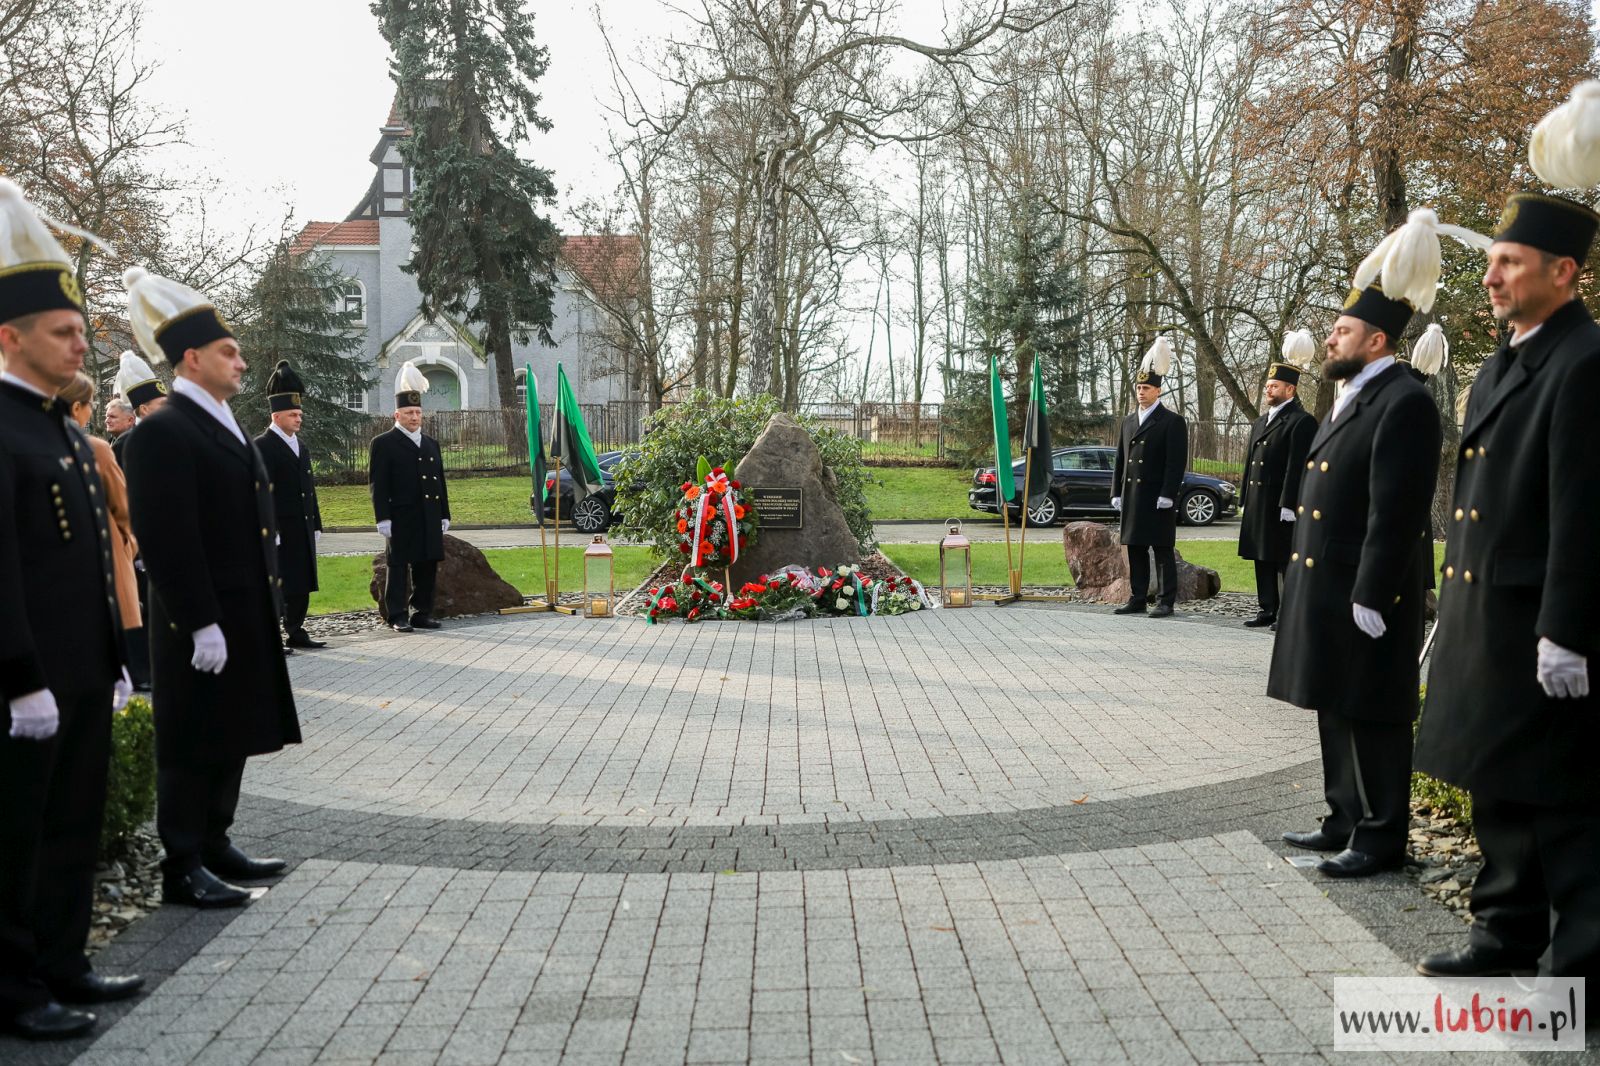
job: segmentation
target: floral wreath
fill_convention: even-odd
[[[697,482],[683,482],[683,496],[674,514],[680,553],[688,556],[687,564],[691,567],[727,566],[737,560],[741,551],[755,542],[759,529],[759,519],[753,509],[741,500],[741,484],[733,478],[733,468],[712,467],[705,456],[698,459]]]

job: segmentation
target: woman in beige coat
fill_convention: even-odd
[[[142,624],[133,561],[139,553],[130,522],[125,477],[108,442],[91,434],[89,438],[105,491],[112,538],[115,590],[124,629],[138,629]],[[70,405],[70,413],[80,426],[87,426],[93,414],[96,389],[92,380],[80,370],[73,382],[59,392],[58,398]]]

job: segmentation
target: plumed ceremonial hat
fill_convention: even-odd
[[[267,380],[267,389],[270,411],[275,412],[297,410],[302,409],[302,395],[305,390],[302,379],[287,360],[281,360]]]
[[[139,266],[124,271],[123,280],[128,296],[128,315],[134,335],[140,347],[151,360],[180,363],[187,350],[200,348],[222,338],[234,337],[234,333],[209,298],[191,287],[150,272]]]
[[[1145,355],[1135,376],[1135,383],[1139,385],[1149,385],[1160,388],[1165,376],[1169,373],[1175,352],[1171,344],[1164,336],[1159,336]]]
[[[40,212],[28,202],[19,186],[9,179],[0,178],[0,323],[49,310],[83,310],[83,301],[71,258],[51,234]],[[61,226],[63,230],[86,236],[69,227]]]
[[[131,350],[121,353],[116,381],[116,391],[136,410],[143,405],[168,394],[166,387],[148,363]]]
[[[429,383],[427,379],[412,361],[407,361],[401,368],[396,379],[396,391],[395,398],[396,408],[415,407],[422,407],[422,395],[428,391]]]

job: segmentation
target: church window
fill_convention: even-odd
[[[364,286],[357,280],[351,284],[343,293],[339,307],[340,311],[351,316],[352,323],[356,325],[364,325],[366,321],[365,309],[366,305],[366,298]]]

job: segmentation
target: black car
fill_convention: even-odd
[[[612,472],[617,463],[630,453],[623,451],[610,451],[596,455],[602,478],[602,488],[575,506],[573,502],[573,483],[569,469],[564,466],[560,472],[560,517],[581,531],[589,534],[605,532],[614,521],[615,488]],[[556,474],[547,474],[546,487],[545,518],[554,520],[555,516],[555,496]]]
[[[1100,446],[1076,446],[1056,449],[1053,453],[1053,474],[1048,492],[1029,508],[1029,525],[1053,525],[1071,515],[1109,518],[1116,515],[1111,503],[1116,448]],[[1206,526],[1220,517],[1233,516],[1239,508],[1234,484],[1222,479],[1187,471],[1184,476],[1178,505],[1181,523]],[[971,508],[997,515],[994,467],[977,469],[968,495]],[[1025,459],[1013,463],[1018,497],[1022,493]],[[1015,501],[1008,505],[1013,520],[1020,519],[1020,505]],[[1029,486],[1036,497],[1039,491]]]

